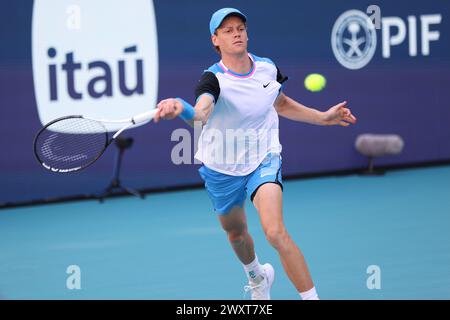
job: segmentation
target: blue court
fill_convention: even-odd
[[[242,267],[232,251],[212,209],[206,190],[197,190],[147,195],[145,200],[129,197],[109,199],[103,204],[93,201],[88,201],[0,210],[0,298],[5,299],[242,299],[246,279]],[[450,166],[436,167],[391,171],[381,177],[346,176],[285,181],[284,204],[285,221],[290,233],[305,255],[321,299],[450,299]],[[298,295],[284,273],[275,251],[266,241],[253,206],[247,201],[246,205],[250,231],[255,241],[256,250],[261,262],[271,262],[275,269],[275,280],[272,290],[272,299],[297,299]],[[66,288],[67,268],[75,264],[81,269],[81,290],[70,290]],[[367,286],[367,268],[374,265],[379,267],[381,288],[369,290]]]

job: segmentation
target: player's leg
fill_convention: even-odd
[[[246,291],[252,291],[251,294],[253,300],[266,300],[270,299],[270,287],[273,281],[273,268],[267,264],[261,265],[255,253],[253,240],[248,232],[246,218],[244,209],[236,205],[230,212],[224,215],[219,215],[219,219],[223,228],[227,234],[229,240],[232,247],[243,266],[249,281],[249,285],[244,287]]]
[[[212,202],[215,211],[219,218],[220,223],[225,231],[233,249],[243,266],[250,283],[254,283],[264,279],[264,267],[260,265],[256,254],[255,254],[253,241],[248,232],[246,217],[243,207],[246,199],[246,193],[245,189],[247,178],[240,176],[231,176],[222,174],[209,169],[205,167],[201,167],[199,171],[205,182],[205,186]],[[267,299],[267,297],[263,297],[257,294],[252,294],[252,299]]]
[[[283,266],[289,278],[301,295],[303,299],[317,298],[317,296],[308,268],[302,253],[290,236],[284,224],[282,214],[282,190],[279,184],[273,183],[266,183],[258,187],[253,199],[253,202],[259,214],[264,232],[268,241],[277,251]]]
[[[289,235],[283,222],[282,211],[282,188],[283,188],[281,171],[282,161],[280,154],[268,154],[260,165],[251,175],[246,187],[259,214],[266,237],[270,243],[278,252],[283,266],[288,276],[303,298],[303,299],[314,298],[318,298],[306,263],[302,253]]]
[[[223,229],[226,233],[229,241],[232,247],[240,261],[245,265],[249,264],[255,260],[254,244],[252,239],[249,233],[248,233],[246,217],[245,214],[244,209],[239,206],[234,206],[229,213],[220,215],[218,215],[219,219]]]

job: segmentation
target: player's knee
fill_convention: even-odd
[[[247,233],[247,229],[246,226],[240,226],[242,227],[226,230],[225,230],[227,234],[229,241],[233,243],[240,243],[244,241]]]
[[[283,226],[272,226],[265,229],[265,235],[268,241],[275,249],[279,250],[283,250],[288,244],[290,238],[286,230]]]
[[[235,243],[240,243],[245,240],[245,238],[247,234],[247,225],[245,224],[239,224],[241,225],[236,225],[231,228],[224,228],[225,232],[227,233],[228,239],[230,242]]]

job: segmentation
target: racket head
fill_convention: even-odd
[[[108,136],[108,132],[105,126],[99,121],[84,118],[78,115],[60,117],[52,121],[45,125],[36,135],[34,139],[33,146],[35,156],[39,163],[45,168],[53,172],[64,173],[77,172],[91,165],[100,157],[111,142]]]

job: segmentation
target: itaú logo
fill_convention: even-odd
[[[120,92],[123,96],[143,95],[143,58],[136,59],[134,69],[131,73],[133,73],[133,85],[126,84],[126,72],[125,59],[118,60],[117,66],[111,66],[105,61],[99,60],[90,62],[86,62],[86,66],[83,65],[81,61],[75,61],[74,52],[65,53],[65,60],[61,65],[50,63],[48,65],[48,74],[50,89],[50,101],[58,101],[58,76],[63,76],[67,93],[73,100],[81,100],[83,97],[82,88],[76,88],[76,77],[79,72],[83,70],[87,70],[94,74],[89,80],[85,89],[86,93],[92,98],[97,99],[104,97],[113,97],[113,83],[117,81]],[[137,45],[123,49],[123,54],[137,53]],[[54,47],[48,48],[48,55],[50,59],[56,58],[57,51]],[[114,67],[118,70],[118,77],[113,80],[112,71]]]
[[[38,0],[34,2],[32,28],[32,45],[33,75],[37,107],[41,123],[44,124],[58,117],[74,114],[95,118],[122,119],[147,111],[156,104],[158,83],[157,31],[153,5],[150,0],[133,0],[133,6],[121,0],[112,1],[106,0]],[[107,130],[119,130],[118,124],[107,123]]]
[[[346,68],[356,70],[364,67],[370,62],[375,54],[377,46],[377,29],[381,29],[381,41],[382,57],[386,59],[390,58],[393,50],[392,47],[401,45],[406,41],[408,44],[408,50],[409,56],[413,57],[418,55],[418,33],[420,33],[420,47],[422,56],[426,56],[430,55],[430,41],[439,41],[440,33],[433,25],[441,24],[442,16],[439,14],[431,14],[421,15],[418,17],[411,15],[407,17],[406,21],[399,17],[381,17],[381,8],[377,6],[370,6],[367,11],[374,12],[370,17],[360,10],[349,10],[340,15],[334,24],[331,35],[331,44],[333,52],[338,62]]]

